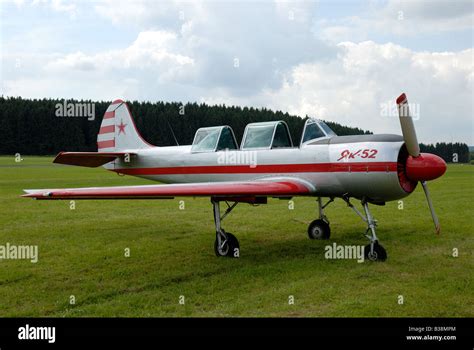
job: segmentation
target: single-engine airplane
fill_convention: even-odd
[[[286,199],[296,196],[311,196],[316,197],[320,216],[308,226],[308,236],[312,239],[328,239],[330,235],[330,224],[323,210],[336,198],[341,198],[368,225],[364,235],[371,241],[365,248],[365,257],[373,261],[384,261],[387,257],[386,251],[379,243],[376,233],[376,222],[370,212],[368,204],[383,205],[387,202],[403,198],[412,193],[420,181],[425,193],[437,233],[441,228],[434,210],[426,182],[442,176],[446,170],[446,163],[438,156],[420,151],[406,96],[402,94],[396,101],[403,136],[388,134],[338,136],[322,121],[313,118],[306,121],[299,146],[294,146],[287,124],[282,121],[251,123],[246,127],[240,148],[230,126],[207,127],[198,129],[192,145],[161,147],[152,146],[140,136],[127,105],[121,100],[114,101],[106,110],[97,138],[98,152],[60,152],[55,159],[55,163],[89,167],[103,166],[108,170],[121,174],[137,176],[165,183],[155,185],[27,190],[23,196],[41,200],[116,199],[168,199],[181,196],[199,196],[210,197],[213,209],[216,235],[214,249],[217,256],[240,257],[240,246],[236,237],[222,228],[222,220],[240,203],[265,204],[268,197]],[[359,211],[351,202],[351,198],[360,200],[364,212]],[[227,209],[221,215],[220,202],[227,203]],[[329,198],[323,205],[322,198]]]

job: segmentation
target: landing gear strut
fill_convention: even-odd
[[[386,251],[383,246],[379,244],[378,239],[376,235],[375,229],[376,225],[376,220],[372,216],[370,212],[367,200],[365,198],[360,201],[364,209],[365,216],[356,208],[350,202],[349,197],[343,197],[349,207],[368,225],[366,230],[365,235],[370,241],[370,244],[366,245],[364,251],[365,258],[371,261],[384,261],[387,259],[387,255]]]
[[[222,256],[237,258],[240,256],[240,248],[238,240],[234,235],[230,233],[225,231],[221,226],[221,221],[237,206],[238,202],[233,203],[235,204],[230,205],[226,203],[228,207],[225,212],[221,217],[220,212],[220,202],[214,199],[210,199],[213,206],[214,217],[216,232],[216,238],[214,244],[215,255],[219,257]]]
[[[318,203],[319,218],[311,222],[308,228],[308,237],[311,239],[315,239],[324,240],[329,239],[330,235],[330,225],[329,221],[324,213],[324,208],[332,202],[335,198],[331,198],[325,205],[322,205],[321,197],[318,197],[317,201]]]

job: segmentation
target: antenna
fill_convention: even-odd
[[[171,126],[168,120],[167,123],[170,129],[173,136],[175,142],[178,147],[179,145],[179,144],[176,137],[172,127]]]

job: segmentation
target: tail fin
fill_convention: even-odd
[[[137,129],[127,105],[123,100],[115,100],[108,108],[103,118],[102,123],[97,138],[98,152],[115,152],[132,149],[141,149],[153,147],[142,138]]]

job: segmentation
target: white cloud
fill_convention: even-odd
[[[65,12],[70,14],[71,15],[75,15],[77,10],[77,7],[75,3],[69,2],[65,2],[62,0],[51,0],[51,6],[54,11],[61,12]]]
[[[473,48],[456,52],[413,51],[404,45],[382,44],[362,40],[372,31],[394,31],[390,24],[398,19],[387,19],[401,2],[389,3],[384,8],[375,8],[381,16],[368,18],[348,17],[340,21],[319,18],[312,1],[302,2],[221,3],[211,2],[161,2],[157,4],[146,1],[116,3],[105,0],[95,4],[95,10],[102,17],[93,19],[115,23],[111,28],[131,27],[135,36],[110,49],[71,50],[62,53],[43,45],[35,46],[35,30],[30,29],[31,45],[14,45],[18,36],[13,36],[2,45],[9,49],[2,52],[3,78],[2,94],[29,97],[47,97],[84,98],[110,100],[119,97],[138,100],[197,101],[232,104],[278,109],[302,116],[307,114],[378,132],[400,133],[398,118],[381,117],[381,104],[392,101],[402,92],[407,92],[410,102],[419,104],[421,116],[416,125],[421,142],[460,140],[472,144],[473,85]],[[438,23],[442,30],[466,25],[450,23],[471,15],[463,8],[446,9],[436,6],[424,18],[420,9],[403,2],[408,27],[403,35],[414,29],[412,19],[418,17],[420,30],[433,30],[432,25]],[[47,34],[38,38],[58,44],[63,38]],[[100,47],[100,40],[92,36],[86,39]],[[327,38],[329,42],[321,42],[314,33]],[[234,58],[239,59],[240,67],[234,67]],[[314,32],[319,24],[323,31]],[[21,68],[14,67],[19,59]]]
[[[329,42],[338,43],[344,41],[360,41],[367,40],[376,35],[394,35],[404,37],[413,37],[425,34],[443,33],[464,30],[471,30],[474,22],[474,6],[471,0],[452,1],[444,0],[429,1],[425,0],[413,0],[407,1],[392,0],[381,4],[376,3],[361,16],[349,16],[328,20],[323,18],[315,21],[313,31],[319,37]]]
[[[13,2],[18,8],[22,8],[25,6],[46,6],[52,9],[53,11],[61,13],[67,13],[71,19],[75,19],[78,11],[77,0],[29,0],[14,0]]]
[[[141,29],[156,29],[156,28],[177,30],[184,23],[193,17],[198,17],[205,21],[207,9],[204,3],[197,1],[182,1],[170,0],[157,2],[152,0],[136,0],[132,1],[126,0],[102,0],[94,5],[95,11],[104,18],[108,19],[114,24],[120,26],[132,26]]]
[[[163,73],[162,78],[171,79],[175,78],[182,68],[186,66],[192,66],[194,62],[193,58],[174,52],[177,47],[177,39],[175,33],[164,31],[146,31],[139,34],[137,38],[128,48],[103,52],[92,55],[87,55],[81,52],[72,53],[59,58],[47,64],[46,70],[52,73],[56,72],[73,71],[95,71],[101,74],[106,74],[116,70],[125,70],[129,69],[140,70],[147,70],[150,72],[159,72]]]
[[[410,103],[415,103],[419,108],[419,119],[414,122],[420,142],[428,143],[444,141],[461,141],[474,145],[473,132],[473,88],[474,72],[473,61],[474,49],[469,49],[458,52],[418,52],[390,43],[381,45],[370,41],[359,43],[346,42],[338,45],[340,50],[337,59],[298,64],[285,74],[282,86],[277,89],[266,89],[254,96],[238,97],[222,90],[203,94],[201,101],[216,104],[250,105],[280,110],[301,116],[309,115],[351,126],[356,126],[379,133],[390,133],[401,134],[396,107],[394,116],[383,116],[383,107],[394,108],[396,99],[402,92],[406,92]]]
[[[339,45],[341,52],[337,59],[329,62],[309,63],[296,65],[286,77],[285,83],[281,89],[266,91],[259,99],[267,105],[299,115],[315,115],[323,119],[339,121],[344,124],[355,125],[377,132],[400,133],[397,117],[381,116],[381,104],[392,102],[402,92],[407,92],[410,102],[420,104],[420,119],[416,124],[421,142],[451,141],[452,136],[456,141],[460,138],[473,145],[472,124],[473,64],[472,57],[473,49],[458,52],[443,53],[415,52],[394,44],[379,45],[373,42],[368,41],[357,44],[348,42]]]

